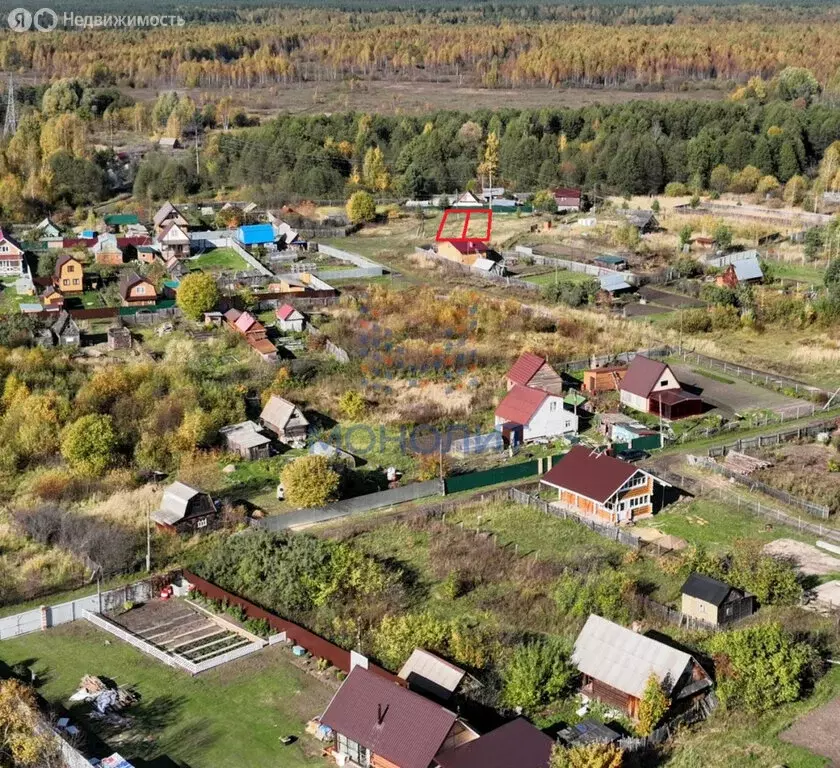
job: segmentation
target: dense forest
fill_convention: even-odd
[[[730,85],[752,76],[771,77],[787,66],[808,67],[829,92],[840,88],[840,10],[835,7],[693,6],[650,7],[598,5],[590,7],[562,5],[390,11],[350,11],[292,8],[237,11],[236,17],[217,23],[196,19],[174,28],[75,30],[20,36],[8,31],[0,39],[0,62],[7,71],[33,71],[46,78],[85,77],[103,62],[102,52],[107,50],[107,65],[120,87],[259,87],[275,83],[362,78],[448,80],[490,87],[532,86],[553,87],[558,85],[655,88],[676,87],[690,80]]]
[[[205,153],[206,174],[213,185],[249,186],[281,199],[295,194],[325,197],[343,194],[355,184],[376,187],[366,180],[386,174],[392,191],[415,198],[465,188],[475,176],[491,133],[498,137],[498,176],[510,189],[533,190],[560,182],[642,194],[661,192],[668,183],[679,182],[704,190],[721,181],[726,167],[729,184],[746,168],[754,177],[752,192],[760,178],[771,175],[781,184],[801,175],[818,175],[827,189],[837,186],[835,163],[819,165],[829,147],[840,138],[840,109],[820,104],[805,106],[800,101],[760,103],[752,98],[742,102],[699,103],[695,102],[636,102],[620,106],[530,111],[485,110],[474,113],[439,112],[425,117],[342,114],[307,117],[284,116],[258,128],[214,135]]]

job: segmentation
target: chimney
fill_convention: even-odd
[[[382,705],[378,703],[378,707],[377,724],[378,726],[382,726],[386,714],[388,710],[388,705],[383,709]]]

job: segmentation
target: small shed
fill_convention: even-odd
[[[426,694],[443,701],[448,700],[455,693],[466,674],[464,670],[421,648],[415,648],[410,656],[398,673],[398,677],[408,683],[409,688],[420,693]]]
[[[324,456],[332,460],[338,461],[350,468],[356,468],[356,457],[352,454],[328,443],[324,441],[318,440],[313,443],[310,447],[309,452],[312,455]]]
[[[271,440],[263,434],[260,426],[251,420],[223,427],[218,432],[225,438],[227,450],[232,453],[236,453],[244,459],[251,460],[270,458],[270,446]]]
[[[625,258],[618,256],[605,254],[601,254],[594,259],[594,263],[598,266],[619,271],[624,270],[628,267],[628,263]]]
[[[110,327],[107,331],[107,342],[109,350],[114,351],[124,349],[130,349],[132,345],[132,339],[130,331],[122,325]]]
[[[272,395],[261,413],[260,418],[262,425],[277,436],[280,441],[287,443],[305,441],[308,432],[309,424],[301,409],[293,403],[276,395]]]
[[[592,719],[585,719],[579,723],[561,730],[557,733],[557,737],[565,746],[569,748],[593,744],[609,744],[617,742],[622,735],[600,722]]]
[[[611,295],[615,295],[633,290],[633,288],[621,275],[615,274],[608,274],[599,276],[600,289]]]
[[[304,330],[305,319],[304,315],[298,310],[290,304],[282,304],[276,311],[277,325],[280,330],[285,331],[300,332]]]
[[[265,223],[240,226],[237,231],[237,240],[244,246],[253,246],[273,244],[276,238],[272,224]]]
[[[185,533],[214,528],[218,522],[219,513],[212,499],[209,495],[181,482],[177,481],[165,488],[160,509],[151,514],[151,518],[159,529],[170,532]]]
[[[627,366],[604,366],[606,367],[594,368],[585,371],[583,377],[582,390],[592,394],[609,391],[619,391],[621,382],[627,371]]]
[[[715,625],[722,625],[737,621],[753,614],[755,610],[755,597],[741,589],[733,587],[722,581],[700,573],[691,573],[681,590],[681,610],[684,615]]]
[[[79,346],[81,342],[81,335],[79,327],[67,311],[61,310],[51,329],[51,333],[55,336],[56,342],[59,346]]]

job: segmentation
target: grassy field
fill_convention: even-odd
[[[242,259],[242,257],[231,248],[225,247],[220,247],[209,251],[189,261],[189,265],[192,270],[231,271],[244,271],[249,269],[249,265]]]
[[[526,276],[521,279],[539,285],[548,285],[562,282],[577,283],[582,283],[597,279],[593,276],[582,272],[577,272],[566,270],[556,270],[558,271],[535,275]]]
[[[814,286],[820,286],[823,284],[824,270],[805,264],[799,264],[786,261],[774,261],[768,260],[767,263],[770,267],[772,275],[778,279],[786,279],[795,280],[807,283]]]
[[[191,768],[268,768],[280,765],[289,768],[322,764],[315,755],[319,747],[303,734],[305,721],[322,711],[332,693],[327,686],[292,665],[280,647],[269,648],[191,679],[187,674],[170,668],[81,621],[52,630],[2,642],[0,659],[8,665],[23,662],[31,665],[40,682],[38,692],[50,702],[68,707],[72,720],[85,729],[96,724],[85,717],[86,705],[73,705],[66,700],[76,690],[83,675],[95,674],[136,689],[142,700],[127,713],[134,719],[134,727],[118,734],[94,731],[108,746],[100,744],[99,757],[117,749],[140,768],[187,765]],[[294,745],[283,747],[278,738],[292,734],[300,737]]]

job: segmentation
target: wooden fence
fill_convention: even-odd
[[[751,449],[758,449],[791,441],[815,437],[821,433],[833,431],[838,425],[838,418],[823,420],[769,434],[741,438],[731,443],[712,447],[708,449],[708,456],[712,458],[722,457],[731,451],[741,452]]]

